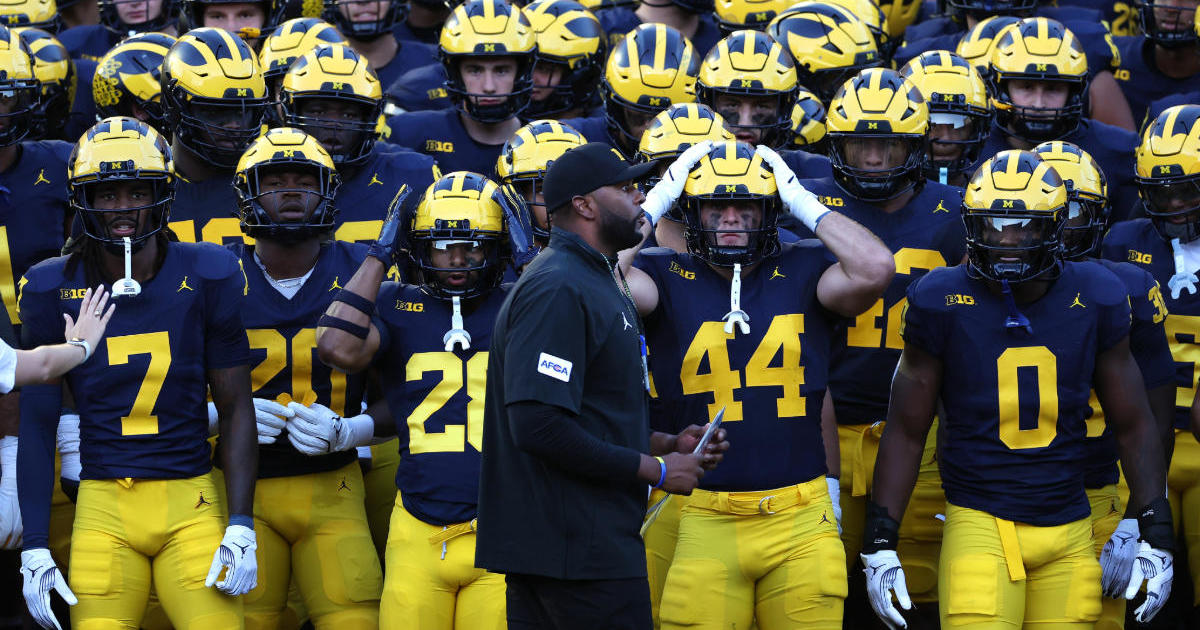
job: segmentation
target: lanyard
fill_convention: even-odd
[[[623,300],[626,304],[625,307],[634,320],[638,334],[643,382],[646,391],[650,392],[650,384],[648,366],[648,356],[646,340],[641,320],[638,315],[635,303],[624,275],[619,268],[610,263],[610,268],[614,273],[614,283],[619,278],[618,288],[622,295]]]

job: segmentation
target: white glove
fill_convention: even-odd
[[[16,461],[17,461],[18,440],[17,436],[5,436],[0,441],[0,549],[16,549],[20,547],[22,540],[23,528],[18,498]]]
[[[318,455],[349,450],[369,444],[374,435],[374,420],[366,413],[344,419],[326,407],[317,403],[307,407],[294,401],[288,405],[294,416],[288,425],[289,429],[288,439],[297,450],[307,455]]]
[[[815,233],[818,222],[830,211],[817,197],[800,183],[791,169],[775,151],[765,145],[757,145],[756,152],[771,169],[774,175],[780,198],[790,214],[799,220],[811,231]]]
[[[1122,598],[1128,586],[1134,560],[1138,552],[1140,532],[1137,519],[1122,519],[1108,541],[1104,545],[1099,559],[1102,569],[1102,591],[1107,598]]]
[[[1132,567],[1129,583],[1124,595],[1127,600],[1134,599],[1145,581],[1146,598],[1144,603],[1133,612],[1137,622],[1144,623],[1149,621],[1158,613],[1168,600],[1171,590],[1173,578],[1173,555],[1169,552],[1152,548],[1148,543],[1139,542]]]
[[[871,605],[878,617],[892,630],[907,627],[907,623],[893,605],[892,596],[894,591],[896,600],[904,610],[909,610],[913,607],[907,591],[904,573],[896,552],[891,550],[881,550],[871,554],[859,554],[864,564],[867,583],[867,589]]]
[[[256,398],[251,399],[255,410],[257,428],[258,444],[274,444],[287,424],[287,420],[295,415],[291,409],[271,400]]]
[[[209,437],[213,437],[219,435],[219,415],[215,403],[211,401],[207,403]]]
[[[68,586],[47,548],[34,548],[23,551],[21,555],[21,572],[23,579],[23,594],[29,612],[41,628],[48,629],[62,630],[51,609],[50,592],[54,589],[70,605],[76,605],[78,600]]]
[[[77,482],[80,480],[81,467],[80,456],[80,432],[79,428],[80,418],[77,414],[64,414],[60,416],[57,432],[56,445],[61,458],[61,466],[60,477],[66,479]]]
[[[217,590],[232,596],[242,595],[254,589],[257,584],[256,537],[253,529],[240,525],[229,525],[218,549],[215,553],[210,569],[205,581],[206,588],[216,585]],[[223,580],[217,581],[224,568],[225,576]]]
[[[689,173],[692,167],[712,148],[713,144],[712,140],[705,140],[691,146],[686,150],[670,165],[660,181],[646,194],[646,198],[641,207],[650,217],[651,224],[655,224],[672,206],[682,194]]]
[[[832,505],[837,527],[839,534],[842,534],[842,509],[840,505],[840,482],[838,478],[830,477],[826,477],[828,492]]]

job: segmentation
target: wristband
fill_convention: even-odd
[[[886,509],[872,501],[868,500],[866,508],[866,521],[863,544],[861,554],[868,555],[881,550],[896,550],[898,543],[898,537],[899,523],[890,517]]]
[[[365,326],[359,325],[344,319],[325,314],[319,318],[317,325],[320,327],[335,328],[346,332],[360,339],[367,340],[369,333],[369,328]]]
[[[655,458],[658,462],[660,466],[660,477],[657,483],[652,487],[658,490],[662,486],[665,480],[666,474],[666,466],[664,458],[660,456],[655,456]]]
[[[66,341],[66,344],[82,348],[84,352],[84,357],[82,362],[86,362],[90,357],[92,353],[92,349],[89,343],[85,339],[77,338],[73,338]]]
[[[1173,523],[1170,504],[1166,498],[1158,497],[1141,510],[1137,518],[1140,535],[1140,540],[1148,544],[1153,548],[1173,553],[1175,549],[1175,540]]]
[[[242,526],[252,530],[254,529],[254,525],[253,518],[250,516],[242,514],[231,514],[229,518],[229,526]]]
[[[369,317],[375,315],[375,303],[360,295],[345,289],[341,289],[335,296],[333,301],[344,303]]]

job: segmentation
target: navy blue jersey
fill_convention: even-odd
[[[1134,132],[1084,117],[1076,131],[1060,139],[1074,143],[1092,156],[1102,169],[1107,179],[1108,199],[1112,209],[1111,223],[1127,220],[1140,212],[1140,203],[1134,181],[1135,152],[1139,142],[1138,135]],[[994,123],[991,132],[980,153],[979,161],[974,168],[1000,151],[1013,148],[1008,142],[1008,136]]]
[[[389,103],[405,111],[450,110],[455,108],[444,87],[447,77],[444,66],[438,62],[408,71],[389,84],[386,84],[385,97]]]
[[[390,86],[403,75],[415,69],[437,63],[436,47],[428,44],[411,41],[398,41],[399,47],[394,58],[381,68],[373,68],[377,75],[382,86]]]
[[[990,290],[984,282],[969,277],[966,264],[933,270],[910,286],[902,338],[941,360],[943,368],[940,398],[943,406],[938,437],[940,470],[947,501],[958,506],[983,511],[1003,519],[1041,526],[1055,526],[1089,517],[1090,509],[1084,486],[1086,417],[1097,357],[1127,336],[1130,325],[1129,299],[1122,283],[1100,264],[1067,262],[1062,274],[1039,300],[1019,306],[1032,325],[1032,333],[1004,326],[1010,310],[1003,295]]]
[[[596,15],[603,30],[608,35],[608,45],[610,50],[628,33],[634,30],[643,23],[632,7],[616,7],[597,11]],[[704,14],[700,14],[696,32],[689,39],[701,59],[724,37],[712,12]]]
[[[434,46],[438,45],[438,39],[440,35],[440,25],[430,28],[416,28],[412,26],[405,20],[400,20],[393,28],[393,34],[399,42],[415,42],[428,44]]]
[[[1059,7],[1082,8],[1098,11],[1102,19],[1110,25],[1111,32],[1115,36],[1133,35],[1140,30],[1137,3],[1130,0],[1054,0]]]
[[[1176,79],[1169,77],[1158,70],[1154,61],[1155,45],[1142,35],[1115,38],[1120,55],[1119,66],[1114,74],[1130,106],[1134,120],[1140,122],[1146,119],[1146,114],[1152,102],[1170,95],[1200,90],[1200,74],[1184,79]]]
[[[1200,104],[1200,90],[1187,92],[1178,94],[1174,94],[1155,100],[1149,105],[1144,121],[1138,121],[1143,128],[1158,117],[1158,115],[1170,107],[1178,105]]]
[[[395,145],[377,143],[364,166],[350,171],[342,169],[343,179],[335,199],[335,205],[338,209],[335,236],[338,240],[368,242],[376,238],[390,202],[401,185],[407,184],[411,190],[404,206],[413,211],[421,197],[437,176],[435,160],[426,155],[420,154]]]
[[[64,30],[57,37],[61,44],[65,47],[72,58],[81,58],[90,60],[94,62],[98,61],[122,39],[104,26],[97,24],[86,24]]]
[[[1103,265],[1121,279],[1127,291],[1131,308],[1130,350],[1139,367],[1146,389],[1150,390],[1174,382],[1175,370],[1163,324],[1168,314],[1159,283],[1146,271],[1128,263],[1097,259]],[[1084,485],[1090,489],[1116,484],[1119,478],[1117,446],[1114,435],[1107,425],[1098,399],[1093,391],[1089,403],[1092,412],[1087,421],[1087,462]]]
[[[600,115],[576,118],[563,119],[561,122],[568,125],[580,133],[589,142],[602,142],[618,148],[620,146],[610,137],[605,116],[602,112]]]
[[[726,334],[722,319],[730,306],[730,283],[697,257],[661,249],[641,252],[634,263],[655,281],[660,297],[657,310],[645,319],[648,350],[657,404],[668,416],[652,422],[673,433],[690,424],[705,424],[725,407],[724,423],[731,443],[736,443],[719,466],[701,479],[701,488],[717,491],[746,491],[779,488],[811,480],[826,473],[825,454],[820,431],[820,415],[826,388],[835,316],[822,308],[816,297],[818,279],[835,260],[819,241],[808,240],[782,246],[781,254],[766,259],[741,279],[741,308],[749,315],[750,334]]]
[[[456,109],[440,111],[422,111],[405,113],[389,118],[386,123],[390,130],[384,137],[387,141],[434,158],[443,173],[458,171],[471,171],[493,178],[496,162],[503,148],[503,143],[494,145],[480,143],[471,138],[460,118],[462,114]]]
[[[1149,219],[1142,218],[1113,225],[1105,237],[1101,251],[1102,257],[1109,260],[1129,262],[1149,272],[1162,287],[1162,294],[1168,314],[1164,324],[1168,344],[1174,361],[1176,389],[1175,428],[1186,430],[1190,427],[1190,408],[1195,397],[1198,372],[1196,368],[1200,360],[1200,293],[1190,295],[1185,288],[1176,299],[1172,297],[1168,283],[1175,270],[1173,253],[1170,245],[1159,236]]]
[[[147,479],[191,478],[211,470],[211,450],[208,442],[207,371],[247,365],[250,359],[242,312],[247,279],[237,259],[229,251],[211,244],[170,243],[158,274],[143,284],[138,296],[115,298],[117,308],[100,343],[89,360],[65,375],[80,417],[82,479],[142,478]],[[25,318],[22,334],[25,347],[63,342],[63,313],[76,315],[88,284],[84,264],[77,264],[68,272],[68,257],[56,257],[33,266],[21,280],[20,309]]]
[[[92,82],[98,63],[89,59],[74,59],[76,89],[68,120],[63,130],[50,129],[51,133],[61,131],[63,139],[73,144],[97,121],[97,113],[92,92]]]
[[[231,176],[220,175],[200,182],[192,183],[179,174],[176,187],[176,195],[170,211],[170,227],[182,242],[208,242],[216,244],[223,244],[245,240],[240,228],[240,220],[237,216],[238,198]]]
[[[798,179],[809,179],[826,178],[832,176],[832,166],[827,156],[800,150],[787,150],[778,152],[783,160],[794,173]]]
[[[380,319],[381,345],[375,361],[387,386],[385,392],[399,437],[400,459],[396,481],[405,509],[422,521],[438,526],[470,521],[476,516],[489,349],[495,318],[509,290],[506,284],[463,307],[464,329],[471,335],[470,349],[445,351],[443,336],[451,328],[451,302],[434,298],[417,286],[386,282],[380,289],[376,307]]]
[[[348,375],[325,365],[316,357],[316,324],[337,293],[351,278],[366,255],[366,245],[333,241],[323,245],[311,275],[291,300],[271,286],[254,256],[254,247],[237,243],[229,246],[246,272],[248,289],[242,308],[242,319],[249,342],[252,369],[251,378],[254,397],[286,403],[290,400],[320,403],[343,417],[359,415],[364,397],[365,373]],[[284,434],[275,443],[259,446],[259,479],[332,471],[357,460],[353,450],[317,456],[304,455],[295,449]]]
[[[1103,23],[1072,18],[1063,21],[1064,26],[1073,33],[1085,52],[1089,73],[1092,77],[1103,71],[1115,71],[1119,61],[1119,54],[1112,35]],[[895,64],[899,67],[926,51],[937,50],[955,51],[960,40],[966,34],[966,30],[942,33],[918,39],[906,39],[905,44],[894,55]]]
[[[906,28],[904,35],[904,39],[909,42],[913,42],[933,37],[954,34],[962,35],[966,33],[967,29],[963,21],[947,17],[938,16],[916,22]],[[1100,13],[1093,9],[1087,9],[1073,6],[1063,7],[1047,6],[1043,5],[1036,8],[1034,12],[1034,16],[1048,18],[1056,20],[1071,28],[1069,22],[1099,23],[1101,19]]]
[[[7,170],[0,172],[0,294],[14,326],[21,323],[17,307],[16,281],[35,263],[58,255],[65,241],[69,210],[67,198],[67,163],[73,146],[62,141],[27,141],[20,144],[17,160]]]
[[[962,195],[961,189],[927,181],[921,191],[906,206],[890,214],[847,195],[833,180],[829,178],[805,182],[805,186],[827,205],[869,229],[889,247],[893,254],[897,272],[883,296],[870,308],[838,331],[835,344],[829,386],[839,424],[869,424],[886,418],[891,379],[903,345],[899,332],[908,286],[934,268],[958,264],[965,256],[965,234],[959,211]]]

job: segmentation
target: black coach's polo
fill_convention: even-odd
[[[566,409],[586,432],[605,442],[630,449],[631,458],[648,451],[648,408],[642,368],[641,347],[635,311],[614,281],[609,261],[575,234],[555,228],[549,244],[526,269],[497,316],[489,360],[478,516],[476,565],[494,572],[542,575],[559,579],[615,579],[646,576],[644,547],[638,531],[645,515],[646,484],[633,478],[590,479],[553,465],[516,447],[510,430],[506,405],[530,400]]]

